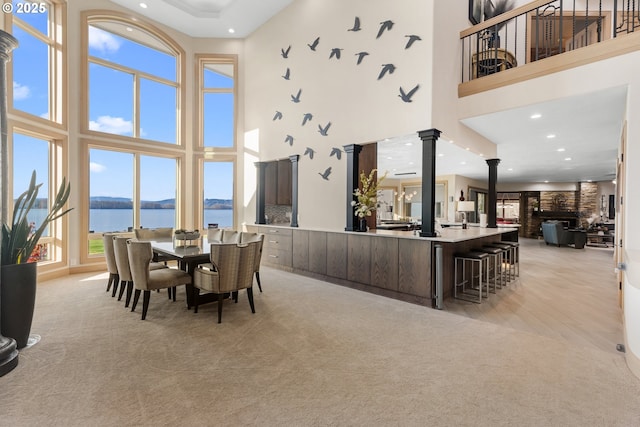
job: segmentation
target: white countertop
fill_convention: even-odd
[[[340,230],[333,230],[321,229],[310,227],[293,227],[283,224],[247,224],[247,226],[272,227],[278,227],[296,230],[321,231],[328,232],[358,234],[360,235],[402,238],[427,240],[437,242],[444,242],[453,243],[485,237],[498,235],[514,231],[517,232],[518,228],[512,227],[484,228],[478,227],[470,227],[465,229],[454,227],[446,227],[438,231],[439,236],[435,237],[421,237],[418,230],[418,234],[414,234],[414,231],[386,230],[371,230],[365,233]]]

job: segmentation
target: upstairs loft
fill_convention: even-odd
[[[640,49],[640,27],[640,0],[621,1],[615,0],[587,0],[579,2],[538,0],[500,14],[461,32],[461,82],[458,88],[458,96],[462,97],[489,90],[624,54]]]

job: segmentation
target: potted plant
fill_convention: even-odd
[[[367,176],[364,171],[361,172],[360,177],[361,186],[352,193],[356,196],[357,200],[352,201],[351,205],[355,207],[355,213],[359,219],[359,226],[358,231],[367,231],[366,226],[366,217],[371,216],[376,209],[377,205],[377,201],[378,185],[386,178],[386,173],[376,182],[374,182],[374,176],[378,169],[372,169],[368,176]]]
[[[18,348],[23,348],[27,343],[30,331],[35,301],[37,270],[37,263],[30,259],[32,254],[37,247],[40,239],[49,224],[67,213],[72,209],[63,209],[70,195],[70,185],[63,179],[48,213],[40,225],[36,227],[28,218],[30,212],[36,202],[39,190],[42,184],[36,184],[36,171],[32,172],[29,188],[18,197],[15,202],[11,223],[7,223],[7,219],[3,218],[1,233],[0,264],[1,268],[0,323],[3,336],[14,338]]]

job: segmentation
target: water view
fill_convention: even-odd
[[[133,209],[90,209],[89,226],[90,231],[94,232],[127,231],[129,227],[133,226]],[[146,228],[171,227],[175,227],[175,213],[174,209],[141,209],[141,225]],[[216,223],[221,227],[231,227],[233,224],[233,210],[227,209],[206,209],[204,212],[204,223],[201,228],[206,228],[209,223]],[[41,224],[46,215],[47,209],[33,209],[30,213],[29,220],[37,224]]]

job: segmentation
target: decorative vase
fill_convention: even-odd
[[[360,219],[359,217],[358,230],[356,231],[362,232],[366,232],[367,230],[366,218],[365,217],[361,217]]]
[[[1,267],[0,306],[1,317],[0,322],[2,335],[16,340],[17,348],[20,349],[26,346],[28,342],[33,316],[35,303],[37,279],[37,263],[26,263],[22,264],[5,265]]]

